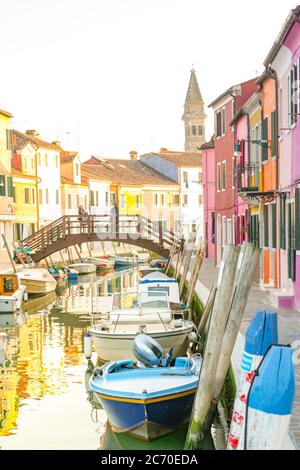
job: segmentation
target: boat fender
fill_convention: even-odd
[[[23,295],[23,298],[26,303],[28,300],[28,293],[26,290]]]
[[[84,354],[86,359],[91,359],[92,355],[92,338],[90,333],[86,333],[84,336]]]
[[[135,339],[133,348],[133,352],[138,361],[142,362],[144,364],[149,367],[159,367],[160,364],[163,357],[163,349],[160,344],[151,337],[145,334],[138,334]]]
[[[103,372],[104,373],[102,368],[95,368],[93,372],[93,375],[96,379],[97,377],[101,378],[103,376]]]

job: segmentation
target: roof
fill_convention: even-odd
[[[112,159],[101,159],[93,157],[82,165],[83,170],[94,176],[99,176],[105,181],[109,181],[113,184],[120,184],[124,186],[128,186],[155,185],[159,186],[164,185],[169,185],[178,186],[178,184],[172,180],[157,172],[140,161],[138,160]]]
[[[61,184],[63,184],[75,186],[88,186],[88,182],[87,182],[86,178],[81,178],[81,183],[76,183],[72,180],[63,176],[61,176]]]
[[[235,94],[233,93],[238,91],[239,93],[239,87],[240,89],[241,85],[244,85],[253,81],[253,79],[249,79],[251,80],[248,80],[239,84],[231,86],[220,95],[207,106],[209,107],[213,107],[224,98],[229,95],[231,95]]]
[[[183,167],[183,168],[196,167],[202,167],[202,156],[201,152],[181,152],[177,151],[162,150],[158,153],[153,152],[149,154],[145,154],[141,156],[141,158],[149,155],[153,155],[158,156],[164,159],[176,164],[178,168]]]
[[[0,114],[1,114],[9,118],[12,118],[13,116],[12,114],[7,111],[3,110],[4,109],[0,109]]]
[[[24,148],[30,143],[34,148],[38,148],[37,144],[29,140],[29,137],[19,131],[15,130],[11,130],[12,145],[13,151],[20,150]]]
[[[36,181],[40,179],[39,178],[33,175],[29,175],[22,172],[14,168],[12,168],[12,176],[15,177],[23,178],[32,180]]]
[[[3,165],[3,162],[2,164],[0,159],[0,174],[3,175],[9,176],[10,175],[10,171]]]
[[[203,144],[200,148],[202,150],[207,150],[214,149],[215,147],[215,141],[213,136],[210,141]]]
[[[191,73],[190,80],[188,88],[185,102],[185,106],[192,104],[199,103],[203,103],[203,100],[201,92],[198,83],[195,70],[196,69],[192,68]]]
[[[40,148],[58,151],[60,152],[62,150],[61,147],[54,143],[50,143],[43,140],[31,134],[23,133],[19,131],[15,130],[12,130],[13,142],[13,146],[14,150],[18,150],[23,148],[29,143],[31,143],[35,149]],[[15,138],[15,142],[14,144],[14,140]]]
[[[108,183],[112,182],[107,178],[106,178],[101,175],[93,174],[88,171],[90,169],[83,165],[82,163],[81,166],[81,175],[82,179],[83,177],[87,179],[85,180],[93,180]]]
[[[235,115],[231,121],[230,124],[231,127],[235,125],[240,119],[240,118],[246,114],[246,113],[243,107],[241,107],[237,113]]]
[[[274,71],[272,71],[269,67],[267,68],[266,68],[262,74],[256,81],[257,84],[260,85],[267,79],[269,78],[273,79],[275,78]]]
[[[272,63],[284,41],[291,28],[298,19],[298,17],[300,14],[300,6],[299,4],[296,8],[291,10],[279,34],[277,38],[273,44],[264,62],[265,67],[267,67]]]
[[[61,164],[65,164],[73,162],[76,157],[78,156],[78,152],[74,151],[66,151],[62,150],[60,153],[60,160]]]

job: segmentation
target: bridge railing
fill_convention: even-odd
[[[158,244],[162,247],[171,247],[176,239],[174,232],[167,229],[161,221],[155,222],[143,216],[137,215],[129,216],[91,215],[80,217],[76,215],[64,216],[45,226],[24,240],[22,244],[26,244],[30,248],[31,252],[44,251],[47,246],[65,238],[71,235],[86,234],[88,238],[95,235],[102,241],[119,240],[126,243],[126,240],[135,239],[143,239],[150,240]]]

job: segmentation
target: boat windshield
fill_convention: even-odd
[[[164,292],[154,291],[148,292],[143,292],[139,294],[138,298],[138,302],[139,306],[143,309],[151,308],[168,309],[169,307],[167,294]]]

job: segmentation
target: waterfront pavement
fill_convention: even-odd
[[[270,299],[269,291],[260,289],[262,288],[255,282],[251,288],[240,331],[243,335],[254,315],[258,311],[265,310],[271,312],[277,312],[278,316],[279,336],[279,340],[280,344],[290,344],[299,350],[300,346],[300,312],[293,309],[288,309],[276,308],[272,306]],[[294,444],[300,449],[300,364],[295,364],[296,393],[290,427],[290,436]],[[213,260],[205,260],[199,275],[199,284],[203,291],[209,292],[218,274],[218,270],[215,266]]]

